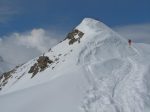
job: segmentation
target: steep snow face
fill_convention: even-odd
[[[90,19],[91,18],[87,18],[83,20],[80,25],[76,27],[76,28],[85,33],[83,40],[83,45],[81,42],[81,51],[79,52],[79,56],[78,61],[85,64],[92,63],[99,61],[102,61],[118,57],[119,58],[124,57],[128,57],[126,56],[133,55],[131,54],[137,52],[133,50],[133,52],[130,51],[128,45],[127,40],[126,40],[118,35],[118,34],[113,31],[108,27],[102,23],[96,20]]]
[[[127,41],[122,38],[102,23],[91,19],[86,19],[86,21],[83,21],[77,28],[84,32],[86,37],[88,37],[86,46],[84,46],[79,54],[79,63],[85,67],[85,71],[87,71],[86,75],[88,80],[91,85],[90,89],[88,90],[82,107],[85,112],[136,112],[146,112],[150,111],[149,108],[150,102],[149,100],[150,98],[148,94],[149,88],[149,84],[146,80],[150,80],[148,75],[150,69],[149,67],[150,63],[145,61],[150,59],[149,57],[150,55],[147,51],[145,45],[139,47],[134,43],[131,48],[128,46]]]
[[[150,112],[150,95],[149,97],[150,85],[149,81],[150,79],[150,62],[147,60],[150,60],[150,51],[149,53],[150,46],[142,44],[133,44],[130,48],[126,40],[113,31],[108,27],[102,23],[96,20],[88,18],[85,18],[73,31],[68,34],[65,40],[60,43],[56,46],[52,48],[46,53],[41,56],[36,58],[21,66],[16,68],[0,77],[0,85],[1,89],[0,101],[1,111],[6,112],[12,111],[13,112],[19,112],[17,111],[26,112],[24,111],[33,112],[33,111],[40,112],[42,111],[47,112],[51,111],[54,112],[100,112]],[[12,103],[15,101],[20,103],[18,104]],[[9,108],[4,108],[10,104]],[[43,58],[45,60],[38,61]],[[30,70],[35,72],[29,72]],[[20,98],[22,101],[20,102]],[[45,61],[48,60],[49,62]]]

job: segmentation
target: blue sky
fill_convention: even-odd
[[[0,35],[5,35],[9,33],[16,32],[22,32],[30,30],[34,28],[40,28],[51,29],[61,31],[65,30],[64,31],[68,32],[70,30],[75,26],[85,17],[89,17],[97,19],[112,27],[116,26],[132,24],[149,23],[150,21],[150,0],[0,0]]]

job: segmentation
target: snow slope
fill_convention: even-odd
[[[105,25],[103,23],[93,19],[86,18],[74,29],[77,29],[68,34],[67,38],[56,46],[51,49],[43,55],[54,61],[43,71],[40,71],[31,79],[32,73],[29,73],[30,68],[37,62],[38,57],[21,66],[17,68],[13,71],[8,74],[9,77],[5,77],[3,76],[0,80],[1,87],[0,104],[0,111],[5,112],[34,112],[32,111],[41,112],[150,112],[150,81],[149,83],[150,77],[150,50],[149,52],[150,46],[143,44],[138,44],[134,43],[130,48],[128,45],[127,40],[120,36]]]

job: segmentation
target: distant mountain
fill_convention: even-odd
[[[0,56],[0,75],[3,73],[8,71],[9,69],[10,71],[11,66],[12,68],[11,64],[10,64],[3,59],[4,58]]]
[[[36,58],[20,66],[18,66],[12,70],[3,74],[0,78],[0,111],[3,112],[150,112],[150,50],[150,46],[145,44],[140,44],[132,43],[130,47],[128,44],[128,41],[113,31],[107,26],[101,22],[90,18],[85,18],[75,29],[70,32],[62,42],[52,48],[47,52]]]

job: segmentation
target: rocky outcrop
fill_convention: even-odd
[[[12,70],[8,72],[3,73],[0,77],[0,91],[4,85],[5,86],[8,82],[9,79],[13,77],[12,74],[15,73],[16,69],[20,66],[16,66],[15,69]]]
[[[78,41],[80,44],[80,40],[83,36],[85,34],[77,29],[73,30],[72,32],[68,33],[67,37],[65,38],[68,39],[69,39],[69,45],[71,45]]]
[[[43,71],[47,68],[49,64],[53,63],[53,61],[48,58],[50,57],[44,56],[40,56],[38,60],[37,59],[37,63],[36,63],[32,66],[28,72],[28,73],[32,73],[32,77],[30,78],[33,78],[38,72],[42,72]]]

